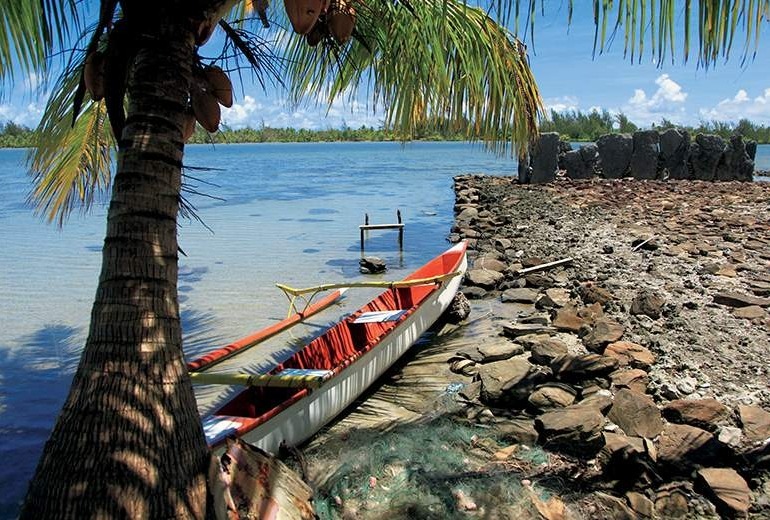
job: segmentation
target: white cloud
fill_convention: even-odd
[[[292,107],[290,103],[284,99],[272,98],[269,103],[260,103],[253,97],[247,94],[240,103],[234,103],[230,109],[223,109],[222,119],[225,124],[235,129],[247,127],[259,128],[262,124],[271,127],[289,127],[311,129],[338,128],[346,125],[352,128],[357,128],[363,125],[378,127],[381,123],[381,117],[364,104],[346,97],[337,100],[327,109],[326,105]]]
[[[646,126],[659,122],[664,118],[680,123],[685,122],[686,116],[686,109],[685,105],[688,95],[668,74],[662,74],[654,82],[659,88],[649,97],[644,90],[640,88],[635,89],[633,94],[620,109],[630,120],[639,125]]]
[[[579,110],[579,101],[577,97],[573,96],[561,96],[557,97],[544,99],[544,103],[547,115],[553,110],[557,112],[574,111]]]
[[[0,123],[4,123],[7,121],[12,121],[18,124],[33,128],[37,126],[43,113],[44,105],[33,102],[23,106],[19,106],[11,104],[0,104]]]
[[[25,78],[24,82],[25,86],[30,92],[36,90],[40,85],[40,77],[36,73],[32,72]]]
[[[258,115],[257,111],[263,111],[263,106],[257,103],[253,97],[246,95],[242,103],[233,103],[232,107],[228,108],[223,108],[222,113],[222,119],[225,124],[233,128],[241,128],[246,126],[250,126],[250,122]],[[256,126],[252,124],[251,126]]]
[[[712,120],[736,122],[744,117],[754,122],[766,124],[770,123],[770,88],[766,88],[761,95],[751,98],[746,90],[741,89],[731,98],[727,98],[721,101],[715,106],[711,108],[702,108],[700,111],[701,118],[705,120]]]

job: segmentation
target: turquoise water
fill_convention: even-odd
[[[515,163],[462,143],[418,143],[404,147],[393,143],[322,143],[314,144],[273,144],[188,147],[186,161],[189,187],[211,197],[188,194],[188,198],[211,231],[193,220],[180,223],[179,242],[187,256],[181,258],[179,283],[186,352],[190,357],[245,335],[286,315],[286,299],[273,285],[276,281],[301,286],[359,277],[357,265],[360,254],[358,226],[368,212],[372,223],[393,223],[399,208],[406,224],[404,251],[400,256],[395,231],[372,232],[366,252],[384,258],[392,268],[387,278],[399,278],[447,247],[445,240],[452,222],[452,176],[473,171],[509,175],[515,172]],[[100,254],[105,226],[105,204],[98,204],[89,216],[74,215],[62,231],[34,216],[25,201],[29,186],[22,164],[24,151],[0,150],[0,308],[0,461],[0,519],[13,517],[69,386],[85,337],[100,264]],[[327,321],[366,297],[354,294],[344,306],[325,314]],[[205,394],[200,399],[202,410],[216,398]]]
[[[189,357],[243,336],[286,315],[286,298],[272,286],[276,281],[298,286],[358,278],[357,263],[360,256],[358,227],[368,212],[372,223],[392,223],[399,208],[406,224],[404,253],[399,255],[395,232],[371,233],[366,253],[383,257],[392,268],[387,278],[399,278],[447,247],[445,238],[452,224],[452,176],[463,173],[514,174],[516,164],[463,143],[416,143],[405,147],[392,143],[319,143],[200,146],[188,147],[186,162],[189,188],[207,195],[187,195],[210,230],[195,221],[181,221],[178,241],[187,256],[180,259],[179,287],[186,351]],[[22,166],[24,151],[0,150],[0,341],[0,503],[0,518],[13,518],[69,386],[85,336],[100,265],[100,254],[105,226],[105,204],[98,204],[90,215],[74,215],[62,231],[36,218],[25,201],[30,186]],[[265,367],[286,353],[286,345],[278,342],[255,354],[249,363],[255,367]],[[345,306],[331,310],[318,320],[324,324],[368,297],[362,292],[348,298]],[[204,388],[198,398],[203,411],[222,399],[213,390]],[[770,146],[759,146],[756,168],[770,171]]]

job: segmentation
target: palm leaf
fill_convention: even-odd
[[[76,5],[78,0],[2,0],[0,4],[0,82],[10,84],[19,72],[40,74],[42,79],[46,79],[50,62],[49,58],[55,48],[66,45],[71,35],[78,32],[80,25],[80,15]]]
[[[693,1],[687,0],[683,3],[672,0],[593,0],[595,31],[594,51],[603,52],[615,33],[622,29],[624,33],[625,53],[633,59],[640,58],[644,51],[644,33],[649,29],[653,55],[659,64],[669,57],[674,58],[676,26],[681,19],[683,24],[682,51],[684,62],[690,58],[692,19],[696,20],[698,35],[697,60],[700,66],[709,67],[720,59],[728,59],[733,49],[735,35],[743,33],[744,43],[741,53],[742,62],[754,56],[758,47],[762,29],[767,22],[770,11],[770,0],[741,0],[723,1],[701,0],[697,2],[697,11]],[[616,11],[613,34],[607,37],[607,27]],[[644,13],[649,7],[651,13],[649,21]],[[658,12],[656,24],[654,12]],[[677,4],[681,12],[677,14]]]
[[[110,168],[112,147],[114,143],[108,124],[104,102],[95,103],[88,99],[73,126],[73,101],[80,78],[80,71],[86,54],[80,52],[56,83],[40,123],[35,133],[35,144],[28,154],[28,166],[33,178],[33,186],[29,198],[36,208],[36,212],[44,215],[50,221],[56,220],[60,226],[72,211],[78,207],[89,208],[96,199],[97,195],[108,188],[111,177]]]
[[[425,0],[412,3],[413,13],[390,2],[360,5],[357,27],[362,41],[353,41],[345,49],[308,47],[302,38],[291,37],[286,47],[291,93],[295,102],[322,97],[330,103],[341,96],[356,100],[363,89],[375,105],[385,106],[385,122],[408,139],[424,124],[440,124],[452,129],[464,129],[469,140],[481,139],[498,153],[524,145],[535,134],[542,103],[522,44],[483,11],[466,5],[462,0]]]

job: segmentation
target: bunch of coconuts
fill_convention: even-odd
[[[356,12],[353,5],[354,0],[284,0],[285,8],[293,28],[296,33],[305,35],[307,43],[311,46],[316,46],[327,35],[331,35],[337,43],[343,44],[353,35],[356,19]]]
[[[191,105],[188,109],[186,116],[183,137],[186,142],[194,132],[196,120],[206,131],[213,133],[217,131],[219,126],[221,115],[220,105],[228,108],[232,106],[233,102],[232,84],[225,72],[220,68],[214,65],[194,69],[190,97]]]
[[[232,84],[226,73],[220,67],[212,66],[198,66],[194,69],[190,95],[190,105],[186,112],[183,130],[183,138],[185,142],[194,134],[196,120],[207,131],[213,133],[217,131],[220,123],[221,115],[220,105],[229,108],[233,103],[233,93]],[[83,76],[86,89],[93,100],[98,102],[105,97],[105,56],[103,52],[95,51],[87,56],[83,72]]]

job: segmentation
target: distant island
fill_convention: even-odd
[[[274,128],[263,125],[258,128],[231,129],[223,125],[219,132],[211,135],[199,127],[188,142],[192,144],[229,144],[242,143],[391,141],[413,140],[420,141],[462,141],[468,139],[464,131],[451,129],[449,124],[437,124],[416,129],[410,137],[383,127],[378,128],[363,126],[357,129],[348,127],[318,130],[287,128]],[[556,112],[551,110],[549,118],[541,122],[540,128],[541,132],[558,132],[563,140],[579,142],[595,141],[602,135],[613,133],[631,133],[645,128],[631,121],[623,114],[613,114],[605,110],[585,112],[577,111]],[[736,123],[713,121],[703,121],[697,126],[678,125],[664,118],[660,123],[654,124],[649,128],[661,130],[676,128],[687,130],[694,135],[699,133],[719,135],[725,139],[736,133],[762,144],[770,144],[770,127],[742,119]],[[0,148],[26,148],[34,145],[34,133],[31,128],[9,121],[0,125]]]

